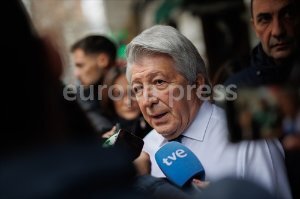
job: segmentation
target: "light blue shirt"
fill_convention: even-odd
[[[194,152],[201,162],[205,170],[207,181],[213,182],[225,177],[236,177],[250,180],[264,187],[279,198],[291,198],[291,194],[284,164],[284,154],[282,146],[277,139],[253,141],[243,141],[239,143],[231,143],[228,139],[228,131],[225,113],[222,109],[206,101],[202,105],[191,125],[183,133],[182,144]],[[143,150],[150,155],[151,163],[151,175],[158,177],[166,177],[156,163],[154,155],[161,146],[168,142],[164,137],[157,133],[154,128],[144,139],[145,144]]]

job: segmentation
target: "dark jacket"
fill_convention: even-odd
[[[0,156],[1,163],[0,168],[1,173],[0,184],[0,198],[6,198],[17,199],[21,198],[28,199],[55,199],[84,198],[124,198],[133,199],[144,198],[145,196],[138,194],[132,188],[135,178],[135,169],[132,164],[127,151],[121,148],[115,148],[104,149],[96,143],[88,142],[90,143],[76,143],[61,145],[36,148],[36,150],[30,151],[24,150],[21,154],[13,155],[6,157]]]
[[[98,98],[98,88],[95,84],[92,89],[86,89],[82,87],[78,87],[77,94],[76,98],[78,103],[86,114],[89,119],[96,130],[100,135],[110,130],[113,126],[111,122],[108,118],[104,116],[104,114],[101,110],[100,100],[102,100]]]
[[[251,56],[248,67],[236,74],[228,78],[224,84],[227,85],[234,84],[238,87],[253,87],[265,85],[276,84],[280,84],[284,83],[289,79],[293,65],[293,59],[289,60],[281,65],[276,65],[272,59],[265,54],[260,43],[253,50]]]
[[[281,65],[276,65],[271,58],[266,55],[263,50],[261,44],[259,44],[253,49],[249,66],[240,72],[230,77],[224,84],[228,86],[228,85],[233,84],[237,85],[237,89],[243,87],[254,87],[270,85],[271,84],[276,85],[289,86],[293,88],[299,89],[300,81],[300,65],[299,56],[291,57],[288,61]],[[299,151],[285,151],[285,158],[289,180],[293,195],[294,198],[299,198],[299,193],[298,189],[299,185],[299,170],[297,165],[299,158]]]

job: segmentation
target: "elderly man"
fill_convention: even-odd
[[[127,47],[128,66],[127,71],[127,77],[135,94],[139,106],[145,118],[154,129],[144,139],[145,145],[142,153],[136,161],[141,173],[149,172],[156,177],[164,177],[153,156],[159,148],[169,141],[181,137],[181,143],[191,149],[203,164],[206,174],[206,180],[213,182],[227,176],[249,179],[264,187],[280,198],[291,198],[290,192],[284,165],[283,152],[278,140],[265,140],[249,142],[244,142],[237,144],[230,143],[227,138],[228,134],[224,111],[206,100],[206,96],[201,91],[205,84],[209,82],[204,62],[196,49],[191,42],[174,28],[167,26],[157,25],[143,32],[132,40]],[[149,161],[151,164],[149,170],[145,169]]]
[[[251,22],[254,30],[260,42],[253,50],[251,56],[251,60],[248,67],[227,80],[225,83],[226,85],[233,84],[240,86],[258,86],[270,84],[278,84],[285,83],[290,79],[296,47],[296,27],[297,19],[294,0],[251,0],[251,16],[252,14]]]

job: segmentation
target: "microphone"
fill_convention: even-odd
[[[113,135],[104,142],[102,146],[105,148],[109,147],[118,146],[123,148],[124,149],[129,151],[132,160],[136,159],[140,154],[142,150],[144,143],[144,141],[140,138],[133,134],[124,130],[125,129],[119,129],[118,132]]]
[[[183,187],[188,184],[191,180],[195,178],[204,181],[205,179],[205,171],[201,163],[194,153],[189,149],[185,146],[177,142],[173,141],[167,143],[158,150],[155,155],[155,159],[158,165],[167,178],[174,184],[180,187]]]
[[[134,184],[134,188],[138,191],[152,197],[149,198],[162,199],[170,198],[175,199],[190,199],[194,198],[189,195],[179,188],[170,183],[166,178],[157,178],[150,175],[145,175],[141,176],[138,176]]]

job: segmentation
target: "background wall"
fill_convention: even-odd
[[[249,24],[249,4],[250,0],[232,0],[232,1],[220,0],[124,0],[23,0],[40,35],[50,37],[59,50],[62,55],[65,67],[63,79],[66,83],[74,83],[75,79],[72,73],[74,67],[70,57],[69,48],[75,41],[89,34],[103,34],[108,36],[118,44],[126,44],[135,36],[143,30],[155,24],[166,24],[174,26],[178,29],[194,43],[207,64],[211,77],[213,77],[217,70],[229,61],[233,59],[246,56],[250,50],[257,42]]]

